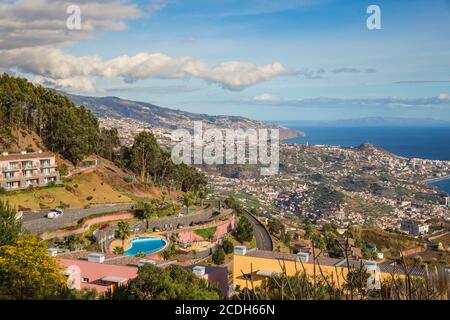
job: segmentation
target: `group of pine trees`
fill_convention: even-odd
[[[132,170],[139,177],[141,182],[174,189],[180,189],[184,191],[198,190],[206,184],[205,176],[193,168],[185,165],[176,165],[171,161],[169,153],[161,148],[152,133],[144,132],[136,137],[134,144],[131,148],[124,147],[120,148],[120,143],[117,129],[101,129],[97,119],[85,106],[78,107],[65,96],[55,91],[34,85],[25,79],[14,77],[4,73],[0,78],[0,137],[1,144],[5,145],[16,139],[15,134],[19,130],[34,132],[41,138],[46,148],[53,152],[58,153],[75,164],[81,161],[86,155],[97,154],[111,161],[124,168]]]
[[[2,123],[0,136],[5,144],[15,139],[14,134],[18,130],[34,131],[41,139],[49,151],[60,153],[64,157],[74,163],[81,161],[85,155],[93,153],[98,149],[100,140],[100,132],[97,119],[90,111],[83,107],[78,108],[66,97],[54,91],[46,89],[40,86],[35,86],[25,79],[13,77],[3,73],[0,77],[0,119]]]

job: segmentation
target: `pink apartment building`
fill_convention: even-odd
[[[0,156],[0,186],[9,191],[11,190],[24,189],[30,186],[46,186],[51,182],[60,183],[60,176],[56,169],[56,164],[55,155],[51,153],[39,151],[39,152],[28,153],[23,151],[18,154],[10,154],[7,152],[3,152]]]

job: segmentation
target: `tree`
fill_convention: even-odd
[[[61,164],[57,166],[57,170],[61,177],[64,177],[68,175],[69,171],[67,165],[64,163]]]
[[[147,264],[139,268],[138,276],[130,281],[120,289],[110,294],[110,298],[115,299],[142,300],[218,300],[222,296],[216,286],[208,284],[206,280],[198,278],[190,271],[178,265],[171,265],[165,268],[161,268]]]
[[[165,260],[167,260],[175,254],[176,252],[174,244],[172,242],[167,248],[167,249],[159,253],[160,256]]]
[[[59,298],[67,289],[65,276],[61,273],[62,269],[58,265],[56,260],[48,255],[45,243],[36,237],[31,235],[22,235],[14,245],[5,245],[0,247],[0,299],[44,299]]]
[[[225,252],[223,248],[221,247],[220,247],[213,253],[212,258],[213,262],[217,265],[220,265],[224,263],[225,259]]]
[[[222,244],[222,246],[226,254],[229,254],[233,252],[233,247],[234,249],[232,242],[230,240],[226,239],[225,239]]]
[[[186,207],[187,210],[186,211],[187,215],[189,212],[189,208],[193,203],[194,205],[195,199],[195,194],[192,192],[185,192],[183,195],[183,202]]]
[[[9,245],[14,244],[19,237],[21,230],[22,224],[20,220],[16,219],[16,211],[6,202],[0,201],[0,246]]]
[[[271,234],[281,239],[282,236],[285,232],[285,227],[281,221],[277,219],[270,219],[268,223],[268,229]]]
[[[100,144],[99,153],[102,157],[111,161],[115,160],[117,152],[120,146],[120,141],[118,131],[115,127],[111,129],[102,128],[100,134]]]
[[[134,172],[140,176],[141,182],[148,182],[148,178],[150,173],[155,173],[160,161],[161,157],[161,150],[153,134],[145,131],[140,133],[135,139],[134,143],[131,149],[131,167]]]
[[[198,192],[198,196],[201,202],[201,206],[203,209],[204,203],[205,198],[206,200],[207,194],[207,190],[205,189],[203,189]]]
[[[312,223],[312,222],[308,220],[306,223],[305,228],[305,239],[311,239],[316,232],[316,228],[315,227]]]
[[[149,229],[149,220],[154,218],[155,214],[157,218],[157,216],[154,204],[150,203],[146,203],[144,206],[143,211],[143,218],[145,219],[146,223],[146,229]]]
[[[250,242],[253,238],[253,228],[250,222],[245,216],[241,216],[238,222],[236,230],[236,237],[241,243],[245,241]]]
[[[74,251],[79,249],[84,243],[84,242],[80,235],[76,234],[75,235],[71,235],[64,238],[63,245],[67,246],[70,249],[68,250]]]
[[[122,247],[124,247],[124,243],[126,239],[130,237],[131,233],[131,229],[128,222],[123,221],[119,221],[121,222],[118,222],[116,231],[115,232],[115,236],[120,239],[122,240]]]

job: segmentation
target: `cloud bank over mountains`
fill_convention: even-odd
[[[450,95],[447,93],[443,93],[436,96],[413,98],[387,97],[383,98],[357,99],[328,98],[328,97],[301,99],[287,99],[273,95],[269,93],[262,93],[264,94],[254,96],[252,99],[247,99],[246,102],[250,104],[258,105],[300,107],[308,108],[309,107],[336,108],[352,106],[362,108],[372,107],[385,108],[445,108],[450,107]]]

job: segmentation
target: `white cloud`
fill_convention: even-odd
[[[93,91],[97,79],[121,79],[128,84],[151,78],[196,78],[232,90],[238,90],[290,73],[281,63],[277,62],[262,65],[241,61],[225,61],[211,68],[205,61],[191,57],[173,57],[160,53],[139,53],[133,56],[123,55],[106,61],[98,56],[84,56],[78,57],[62,52],[61,48],[93,36],[96,31],[126,29],[126,20],[139,18],[143,14],[154,14],[164,8],[170,0],[148,0],[142,9],[128,0],[79,0],[75,2],[68,0],[12,0],[0,5],[0,68],[22,72],[31,76],[35,82],[70,91]],[[81,30],[67,30],[66,21],[69,16],[66,12],[67,7],[73,3],[81,7]]]
[[[94,31],[119,30],[126,28],[125,19],[136,19],[141,16],[142,12],[137,6],[125,0],[79,0],[75,1],[67,0],[13,0],[0,4],[0,49],[14,49],[26,47],[49,45],[56,45],[60,46],[85,39],[90,37]],[[77,4],[81,10],[81,30],[75,30],[71,31],[66,28],[66,21],[69,16],[66,11],[67,6]]]
[[[444,93],[441,94],[437,97],[441,100],[450,100],[450,94]]]
[[[104,62],[99,56],[87,56],[77,57],[64,53],[60,50],[46,47],[37,47],[0,51],[0,67],[7,68],[16,68],[21,72],[35,75],[46,79],[48,83],[53,83],[62,85],[75,83],[78,79],[82,79],[87,88],[91,87],[94,78],[101,78],[112,79],[121,78],[127,83],[133,83],[137,81],[152,78],[162,78],[166,79],[177,78],[195,78],[214,83],[231,90],[241,90],[252,85],[269,80],[275,77],[289,74],[288,70],[278,62],[262,65],[258,65],[247,62],[234,61],[224,62],[212,68],[205,62],[191,57],[173,57],[160,53],[140,53],[133,56],[123,55]]]
[[[260,102],[264,102],[271,101],[269,102],[277,101],[280,99],[271,94],[267,93],[263,93],[263,94],[253,97],[253,100],[256,101]]]
[[[91,93],[96,92],[95,85],[94,87],[94,82],[91,78],[87,77],[78,77],[62,79],[51,79],[40,76],[36,76],[32,78],[31,77],[30,81],[36,84],[60,90],[64,90],[74,92],[78,92]]]

